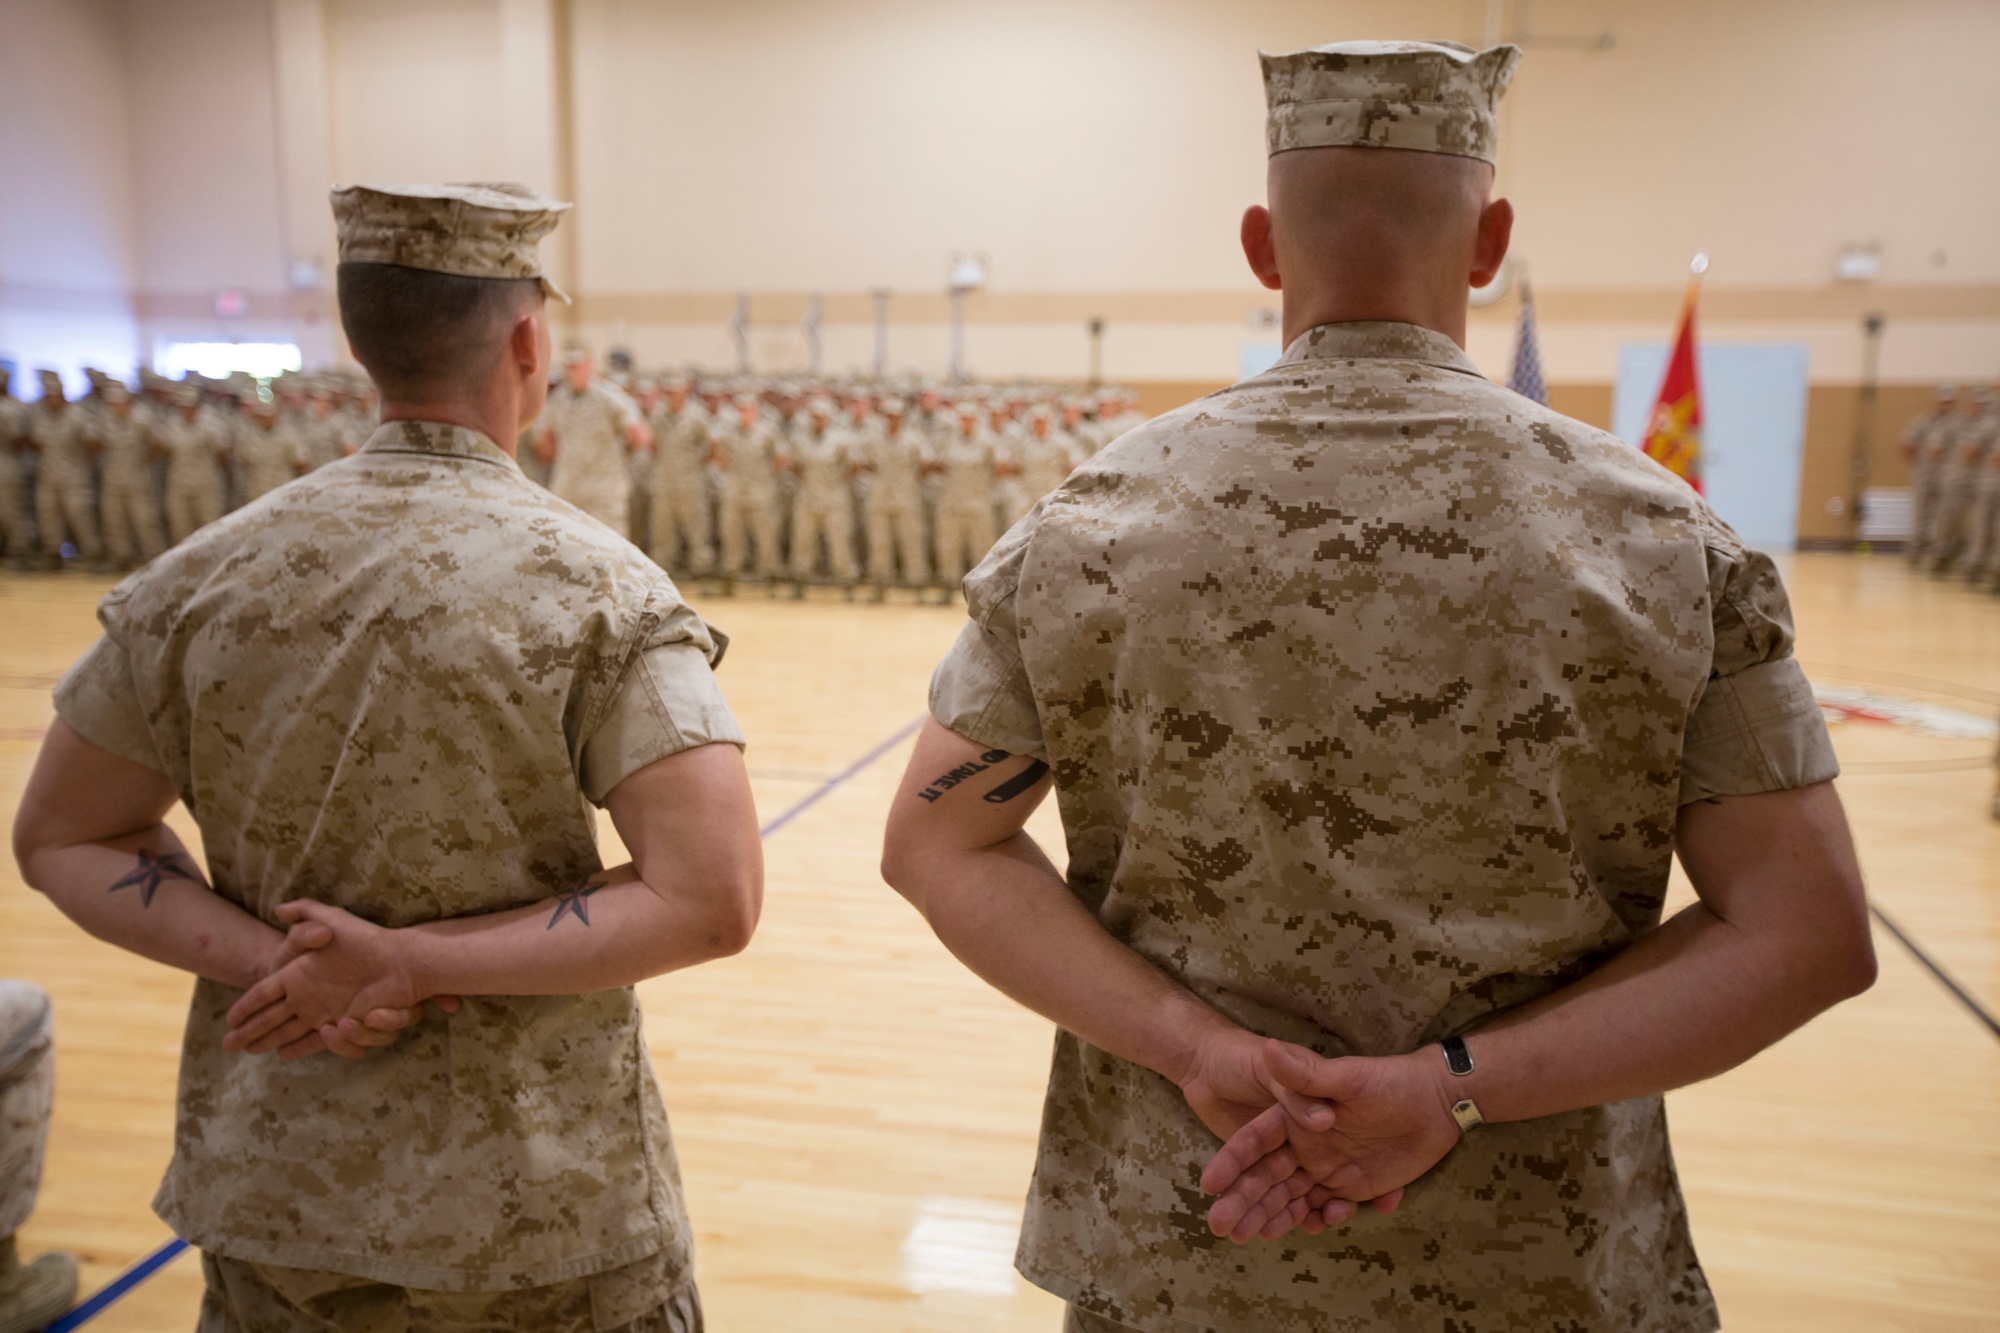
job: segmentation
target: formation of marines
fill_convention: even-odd
[[[663,567],[727,593],[742,579],[801,594],[809,583],[925,590],[954,588],[1002,533],[1102,446],[1145,420],[1134,397],[1120,389],[829,379],[772,379],[596,370],[588,353],[572,348],[541,417],[520,439],[519,457],[530,475],[640,547]],[[335,371],[214,381],[192,373],[179,381],[142,371],[137,390],[100,371],[89,371],[90,392],[71,402],[59,375],[43,370],[39,401],[14,397],[0,368],[0,552],[16,567],[132,569],[244,503],[357,450],[378,423],[373,390],[364,378]]]
[[[918,590],[955,587],[1002,533],[1102,446],[1145,420],[1126,391],[894,381],[707,377],[696,373],[596,373],[587,354],[573,349],[542,417],[522,441],[521,457],[540,461],[550,488],[629,538],[664,568],[727,591],[746,578],[801,595],[809,583]]]
[[[1904,430],[1900,444],[1911,466],[1912,530],[1907,555],[1913,565],[1939,575],[1957,573],[1976,586],[2000,593],[2000,396],[1993,387],[1939,387],[1930,410],[1913,419]]]
[[[136,388],[101,371],[88,370],[89,391],[72,401],[59,373],[41,370],[39,399],[25,403],[13,394],[7,370],[0,366],[0,555],[15,568],[59,568],[67,562],[97,570],[129,570],[187,539],[194,531],[295,478],[356,451],[377,423],[373,390],[362,376],[339,373],[285,374],[263,384],[245,374],[218,380],[191,373],[179,380],[142,370]]]

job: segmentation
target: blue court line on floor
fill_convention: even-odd
[[[110,1283],[48,1328],[44,1333],[69,1333],[85,1324],[174,1259],[188,1247],[185,1241],[173,1238],[134,1264]],[[760,828],[760,838],[767,839],[799,815],[911,737],[921,728],[924,719],[919,717],[845,768],[826,779],[813,791]]]
[[[135,1263],[107,1285],[53,1324],[48,1325],[44,1333],[68,1333],[88,1322],[188,1249],[188,1243],[175,1236]]]
[[[921,728],[924,718],[919,717],[846,768],[830,777],[812,792],[766,824],[760,831],[760,837],[767,839],[799,815],[912,736]]]

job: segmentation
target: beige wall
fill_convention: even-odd
[[[130,336],[135,308],[148,332],[286,333],[331,354],[329,292],[292,288],[295,260],[332,264],[322,193],[329,180],[510,177],[578,200],[547,258],[581,299],[571,318],[598,343],[625,342],[645,360],[729,364],[726,323],[736,292],[750,292],[757,366],[802,366],[807,295],[824,295],[826,366],[860,369],[872,359],[869,290],[891,289],[891,365],[937,371],[946,361],[944,262],[954,249],[990,257],[991,286],[969,301],[968,364],[984,375],[1081,378],[1088,363],[1087,319],[1105,318],[1104,371],[1161,397],[1231,379],[1272,300],[1247,280],[1234,241],[1239,209],[1262,196],[1261,92],[1254,52],[1353,36],[1428,35],[1480,41],[1489,8],[1478,0],[739,0],[9,0],[0,92],[0,355]],[[1547,377],[1580,402],[1606,397],[1621,345],[1666,338],[1690,251],[1711,253],[1702,329],[1709,340],[1804,342],[1819,389],[1859,379],[1863,313],[1888,315],[1880,372],[1894,386],[2000,373],[2000,144],[2000,7],[1985,0],[1541,0],[1519,78],[1505,105],[1500,184],[1520,209],[1517,251],[1536,279]],[[1491,374],[1507,372],[1515,307],[1510,299],[1474,316],[1469,350]],[[1881,248],[1882,280],[1858,287],[1831,281],[1833,255],[1855,242]],[[1822,470],[1837,407],[1815,391],[1807,468]],[[218,324],[212,298],[224,286],[247,292],[250,318]],[[1515,36],[1527,6],[1506,0],[1500,27]],[[1608,51],[1550,40],[1612,33]]]
[[[130,297],[134,272],[129,136],[116,10],[93,0],[6,0],[0,22],[0,359],[18,362],[27,381],[15,390],[34,396],[33,369],[44,366],[60,369],[77,385],[86,362],[131,368],[137,351]]]
[[[1479,41],[1486,7],[1461,0],[1397,4],[1280,0],[1257,3],[937,3],[932,0],[760,0],[723,7],[688,0],[574,0],[583,320],[596,334],[660,356],[718,361],[728,355],[718,316],[666,308],[673,295],[755,292],[771,365],[797,364],[805,355],[790,314],[812,290],[858,321],[871,286],[898,291],[897,360],[936,369],[944,355],[936,293],[950,249],[983,250],[993,258],[993,297],[972,308],[971,361],[992,374],[1082,373],[1085,344],[1074,297],[1108,315],[1107,371],[1127,377],[1199,380],[1231,376],[1259,293],[1244,274],[1233,236],[1241,207],[1262,197],[1261,91],[1254,53],[1340,37],[1425,34]],[[1816,380],[1858,375],[1862,309],[1889,307],[1882,373],[1897,380],[1992,375],[2000,362],[2000,90],[1984,55],[2000,42],[2000,6],[1955,1],[1543,1],[1532,13],[1543,38],[1612,32],[1612,49],[1591,52],[1533,40],[1506,108],[1502,185],[1521,209],[1518,248],[1545,299],[1545,358],[1551,375],[1577,381],[1610,378],[1622,342],[1663,338],[1691,252],[1708,248],[1714,337],[1807,342]],[[1832,259],[1852,242],[1881,247],[1884,277],[1871,292],[1833,293]],[[1474,332],[1474,358],[1505,373],[1511,306]],[[827,337],[830,364],[864,364],[872,344],[861,330]],[[1870,91],[1907,77],[1922,80],[1924,97],[1886,98]],[[1111,313],[1135,295],[1156,298],[1146,312]],[[1525,7],[1508,4],[1502,26],[1511,36]],[[1835,294],[1807,310],[1798,295]]]

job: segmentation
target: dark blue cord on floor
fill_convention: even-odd
[[[68,1333],[89,1321],[180,1255],[188,1246],[186,1242],[175,1236],[135,1263],[116,1278],[66,1315],[47,1327],[44,1333]]]

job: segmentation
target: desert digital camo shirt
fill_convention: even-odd
[[[1678,805],[1711,795],[1762,792],[1829,780],[1837,769],[1808,685],[1792,657],[1788,601],[1769,560],[1745,548],[1690,490],[1628,445],[1488,383],[1447,337],[1404,324],[1356,322],[1309,330],[1269,372],[1125,434],[1015,527],[965,583],[972,620],[933,681],[934,716],[980,744],[1047,757],[1057,782],[1072,888],[1117,937],[1243,1026],[1333,1055],[1406,1053],[1570,982],[1659,922]],[[1018,1266],[1035,1283],[1133,1329],[1277,1333],[1337,1330],[1708,1330],[1717,1315],[1691,1245],[1658,1097],[1473,1131],[1386,1218],[1367,1211],[1338,1231],[1240,1247],[1208,1234],[1198,1176],[1218,1145],[1167,1079],[1059,1034]]]
[[[199,825],[214,889],[269,923],[280,901],[316,897],[390,928],[523,906],[575,885],[600,868],[592,806],[630,772],[694,745],[742,738],[710,671],[722,643],[638,551],[530,481],[485,437],[445,424],[390,422],[356,455],[292,483],[210,526],[110,592],[99,609],[105,635],[57,688],[58,713],[88,741],[169,775]],[[293,1062],[224,1053],[225,1012],[240,992],[205,979],[196,985],[182,1056],[176,1148],[155,1208],[183,1239],[228,1257],[450,1291],[549,1285],[649,1260],[667,1287],[690,1279],[688,1230],[668,1128],[629,987],[576,997],[469,997],[455,1018],[433,1009],[394,1046],[355,1063],[324,1053]]]

